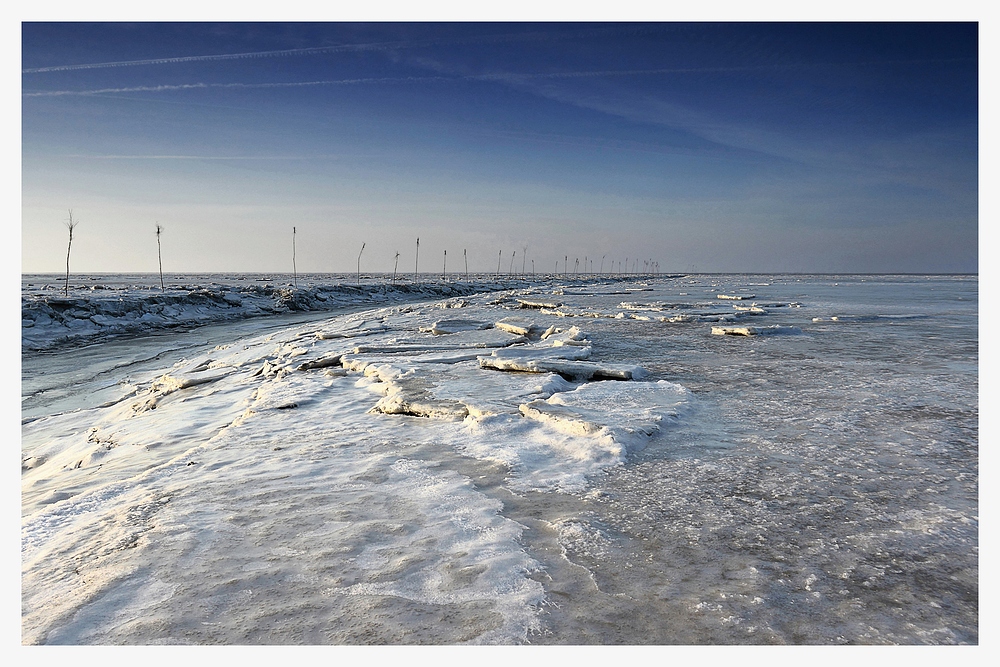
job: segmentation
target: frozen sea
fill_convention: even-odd
[[[68,296],[57,276],[22,276],[21,624],[24,644],[912,644],[979,644],[978,281],[977,276],[759,275],[465,277],[313,276],[212,276],[168,277],[107,275],[72,278]]]

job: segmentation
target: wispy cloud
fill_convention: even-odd
[[[691,151],[703,156],[725,155],[734,150],[745,156],[768,156],[793,163],[858,186],[887,183],[903,184],[927,191],[935,191],[955,199],[967,198],[970,182],[968,170],[976,164],[961,157],[964,153],[963,143],[975,136],[974,127],[955,127],[939,136],[926,134],[907,135],[873,144],[872,140],[857,136],[839,136],[802,135],[776,126],[730,118],[712,109],[698,109],[667,100],[643,90],[580,89],[559,84],[557,80],[589,75],[588,71],[527,77],[505,77],[500,80],[518,90],[564,104],[640,123],[682,131],[700,138],[721,149],[720,154],[702,148]],[[968,59],[880,61],[891,64],[969,61]],[[718,71],[723,68],[703,68],[703,71]],[[750,66],[729,69],[756,69]]]

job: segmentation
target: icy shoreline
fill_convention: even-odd
[[[131,283],[91,278],[92,283],[72,284],[67,297],[53,276],[26,276],[22,282],[22,351],[42,351],[69,344],[87,343],[112,337],[173,328],[300,312],[333,312],[354,306],[382,306],[424,300],[457,297],[536,285],[543,281],[504,277],[461,281],[428,280],[424,282],[367,278],[357,284],[343,276],[301,287],[282,281],[231,279],[206,285],[173,283],[163,290],[147,276]],[[608,280],[592,278],[573,282],[587,283]]]
[[[503,505],[483,481],[490,473],[516,493],[583,493],[590,477],[621,463],[689,409],[690,392],[673,382],[629,382],[643,373],[642,368],[604,362],[605,346],[597,346],[577,326],[562,327],[502,292],[369,309],[249,337],[194,354],[168,368],[128,376],[118,399],[95,408],[46,416],[23,424],[22,477],[23,630],[26,643],[237,642],[268,641],[274,628],[253,618],[279,607],[283,618],[314,619],[329,632],[327,642],[394,641],[392,625],[370,620],[365,610],[375,606],[404,621],[404,641],[488,644],[522,643],[539,632],[546,588],[532,577],[542,565],[521,543],[525,525],[502,514]],[[454,617],[455,623],[432,622],[423,636],[421,614]],[[463,474],[459,458],[475,461],[477,475]],[[172,628],[167,634],[148,618],[164,619]],[[483,359],[509,362],[486,371]],[[590,383],[591,377],[613,376],[616,382]]]

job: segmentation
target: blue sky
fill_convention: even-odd
[[[68,209],[80,222],[72,241],[74,272],[157,271],[155,225],[163,225],[164,271],[291,271],[291,228],[295,226],[299,272],[353,271],[363,242],[362,270],[391,271],[398,250],[401,270],[413,269],[415,239],[420,236],[420,269],[438,272],[447,249],[450,270],[458,270],[465,250],[471,271],[495,271],[500,250],[504,265],[549,272],[566,257],[605,263],[652,259],[663,271],[978,272],[978,26],[964,23],[504,23],[61,23],[22,24],[22,272],[63,271]]]

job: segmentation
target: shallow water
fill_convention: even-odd
[[[290,322],[269,319],[23,357],[22,510],[22,627],[26,643],[242,643],[871,644],[978,643],[978,280],[968,276],[726,276],[537,285],[508,292]],[[494,356],[484,341],[554,360],[559,373],[512,373],[481,368],[475,355]],[[419,330],[444,319],[493,324],[504,318],[526,319],[538,327],[525,346],[497,328],[436,335]],[[584,364],[645,369],[635,380],[587,382],[569,373],[587,342]],[[712,335],[718,324],[757,327],[760,336]],[[517,298],[559,306],[519,309]],[[765,314],[736,310],[762,304]],[[564,332],[542,339],[549,326]]]

